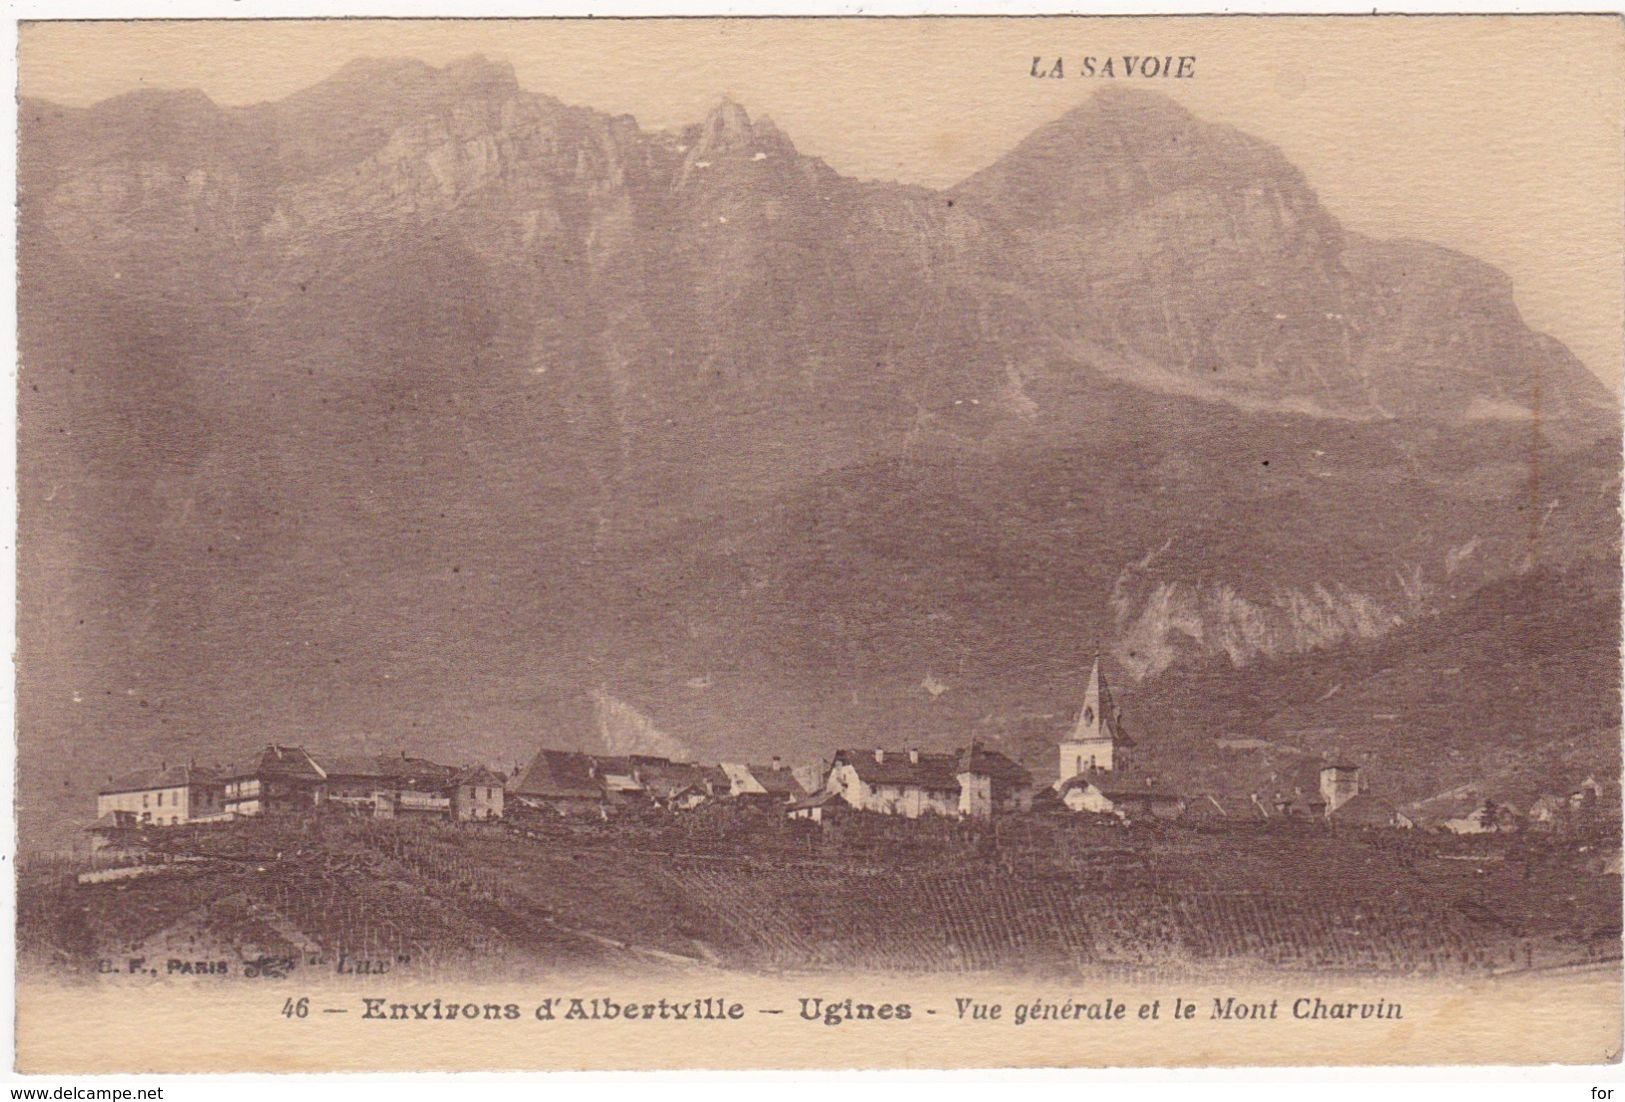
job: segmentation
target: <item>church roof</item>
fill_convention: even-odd
[[[1078,742],[1108,740],[1119,746],[1130,747],[1136,745],[1124,728],[1120,709],[1116,704],[1106,679],[1098,654],[1094,660],[1084,697],[1075,725],[1067,741]]]

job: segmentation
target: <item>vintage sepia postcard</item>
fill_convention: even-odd
[[[1603,1064],[1621,1056],[1620,532],[1625,35],[1618,17],[1396,17],[41,21],[20,26],[18,141],[17,1067],[23,1072]]]

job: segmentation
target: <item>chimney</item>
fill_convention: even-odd
[[[885,759],[885,750],[876,748],[874,751],[874,759],[876,763],[883,763]]]
[[[771,764],[772,770],[776,772],[782,769],[781,759],[779,755],[774,755],[771,760]]]
[[[911,747],[908,752],[909,754],[909,760],[911,764],[918,764],[919,760],[919,749]]]

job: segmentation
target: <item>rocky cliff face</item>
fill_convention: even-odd
[[[443,68],[370,60],[281,102],[224,110],[196,93],[140,93],[81,110],[25,102],[20,150],[23,722],[96,759],[191,752],[366,728],[504,760],[527,749],[539,729],[591,731],[589,687],[600,685],[700,752],[791,751],[868,723],[943,733],[1029,700],[1066,700],[1075,667],[1101,646],[1143,677],[1216,656],[1239,663],[1376,637],[1510,571],[1616,554],[1613,486],[1612,400],[1563,348],[1521,325],[1505,276],[1466,257],[1417,243],[1369,241],[1344,231],[1276,149],[1149,94],[1097,95],[958,187],[941,192],[844,178],[735,103],[671,134],[521,90],[507,66],[475,59]]]
[[[1045,317],[1061,334],[1095,343],[1100,365],[1142,385],[1239,403],[1354,417],[1432,418],[1449,422],[1482,416],[1584,418],[1594,425],[1609,401],[1595,379],[1565,350],[1525,329],[1504,275],[1460,254],[1414,242],[1373,242],[1344,231],[1278,150],[1232,129],[1200,121],[1170,101],[1138,92],[1108,90],[1028,138],[1010,154],[953,190],[968,207],[1025,242],[1047,298]]]

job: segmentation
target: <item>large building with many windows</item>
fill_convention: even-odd
[[[220,817],[224,810],[224,785],[219,775],[213,771],[190,765],[170,765],[162,762],[158,767],[140,770],[111,779],[98,791],[97,819],[109,816],[120,817],[115,813],[129,813],[133,825],[178,825],[201,819]]]

